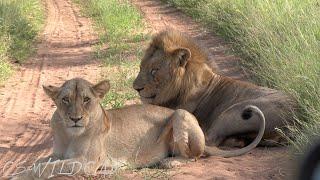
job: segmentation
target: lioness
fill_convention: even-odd
[[[254,112],[260,118],[261,129],[259,135],[254,143],[240,150],[226,151],[211,147],[206,147],[204,135],[197,121],[193,115],[184,110],[172,110],[167,108],[151,105],[136,105],[123,108],[105,111],[99,103],[109,89],[109,81],[103,81],[95,85],[83,79],[77,78],[65,82],[61,87],[48,86],[44,86],[45,93],[51,97],[57,107],[51,120],[51,125],[54,137],[53,154],[38,161],[32,170],[25,171],[15,178],[20,179],[32,179],[35,177],[45,178],[52,177],[58,174],[69,174],[80,173],[93,174],[100,168],[104,168],[112,169],[127,165],[132,168],[145,167],[153,165],[161,161],[163,166],[170,167],[180,159],[183,160],[187,158],[197,158],[201,156],[204,151],[210,155],[219,155],[228,157],[242,154],[250,150],[259,143],[263,135],[265,124],[264,116],[257,108],[252,106],[246,107],[246,111]],[[165,159],[170,154],[176,157],[174,158]]]
[[[208,144],[217,145],[221,144],[227,137],[235,135],[242,135],[250,140],[259,131],[259,121],[257,117],[250,117],[244,110],[247,105],[254,105],[261,109],[265,115],[266,119],[266,130],[264,138],[271,140],[278,141],[280,136],[276,132],[276,128],[280,128],[293,121],[292,112],[296,104],[292,98],[279,91],[236,80],[220,75],[207,64],[209,59],[208,54],[192,39],[181,34],[180,32],[170,30],[161,32],[155,36],[146,51],[140,66],[140,71],[133,84],[133,88],[137,90],[143,102],[175,109],[184,109],[193,114],[197,119],[205,135]],[[240,121],[240,114],[243,114],[250,121]],[[275,143],[264,143],[273,145]]]

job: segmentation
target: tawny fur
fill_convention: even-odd
[[[104,110],[99,103],[105,94],[109,89],[109,84],[107,80],[94,85],[85,80],[77,78],[67,81],[60,87],[48,86],[44,86],[45,93],[50,96],[57,106],[57,110],[54,113],[51,120],[51,126],[54,138],[53,154],[48,157],[39,160],[34,168],[23,173],[12,179],[32,179],[37,178],[44,179],[58,175],[62,173],[76,175],[73,173],[82,174],[93,174],[99,169],[136,168],[147,167],[161,162],[166,167],[171,167],[176,162],[181,161],[185,161],[191,158],[199,158],[203,153],[205,148],[205,137],[197,121],[193,115],[184,110],[172,110],[167,108],[151,105],[138,105],[130,106],[118,109]],[[231,156],[241,154],[246,152],[251,149],[245,149],[245,152],[241,151],[226,151],[208,148],[211,154]],[[167,159],[169,154],[176,157]],[[261,137],[256,141],[260,141]]]
[[[250,105],[254,105],[260,108],[266,117],[266,129],[265,138],[273,136],[273,140],[279,139],[279,135],[275,128],[281,128],[293,122],[293,112],[296,106],[296,102],[289,96],[279,91],[236,80],[218,74],[215,69],[210,68],[208,64],[208,55],[205,50],[201,47],[192,39],[183,35],[179,32],[170,30],[161,32],[155,36],[146,51],[141,63],[140,71],[132,86],[138,91],[143,102],[162,106],[174,109],[184,109],[195,115],[207,138],[207,142],[211,144],[218,145],[228,137],[240,135],[243,137],[251,139],[253,133],[255,136],[259,129],[259,120],[255,115],[247,121],[241,121],[241,115],[245,106]]]

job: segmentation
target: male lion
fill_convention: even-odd
[[[155,36],[146,51],[140,66],[140,71],[133,84],[133,88],[138,91],[142,101],[146,103],[163,106],[173,109],[184,109],[193,114],[197,119],[206,137],[207,143],[215,145],[219,145],[226,139],[231,136],[242,135],[240,136],[250,140],[259,131],[259,121],[257,116],[251,116],[249,112],[244,111],[246,106],[250,105],[254,105],[262,110],[266,118],[266,130],[264,138],[268,138],[274,141],[278,141],[281,136],[276,132],[276,128],[282,127],[293,120],[291,111],[295,106],[294,101],[288,96],[279,91],[232,79],[218,74],[207,64],[209,58],[206,52],[190,38],[185,36],[178,32],[170,30],[161,32]],[[249,121],[240,121],[241,115]]]
[[[163,166],[170,167],[179,161],[183,161],[189,158],[198,158],[205,152],[210,155],[218,155],[227,157],[240,155],[250,150],[259,143],[263,135],[265,126],[264,114],[255,107],[251,106],[246,107],[246,111],[252,111],[260,117],[261,130],[254,144],[238,150],[226,151],[211,147],[206,147],[204,135],[197,121],[193,115],[184,110],[172,110],[167,108],[151,105],[136,105],[118,109],[114,109],[105,111],[99,103],[109,89],[109,84],[107,80],[94,85],[83,79],[77,78],[65,82],[61,87],[48,86],[44,86],[45,93],[50,96],[57,106],[57,110],[55,111],[51,120],[51,125],[54,137],[53,154],[38,161],[32,170],[25,171],[15,178],[18,179],[49,178],[59,174],[73,174],[77,173],[82,174],[93,174],[100,168],[114,169],[126,165],[133,168],[145,167],[153,165],[161,161]],[[174,158],[164,159],[170,155],[176,156]]]

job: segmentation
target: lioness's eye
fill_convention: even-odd
[[[86,103],[90,101],[90,98],[89,97],[85,97],[84,99],[84,103]]]
[[[151,71],[151,75],[154,77],[157,71],[157,69],[152,69]]]
[[[64,97],[63,99],[62,97],[62,102],[66,104],[70,103],[69,102],[69,98],[68,97]]]

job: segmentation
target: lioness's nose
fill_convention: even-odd
[[[82,119],[84,117],[80,116],[82,117],[72,117],[70,116],[69,118],[76,123]]]

